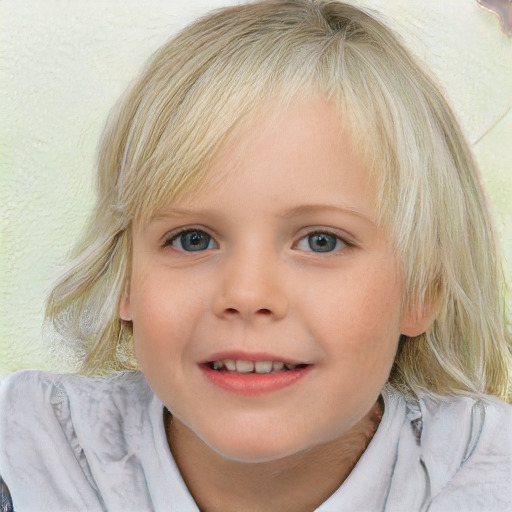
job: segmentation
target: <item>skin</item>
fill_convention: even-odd
[[[131,280],[119,307],[120,318],[133,324],[135,348],[139,363],[151,386],[173,416],[167,430],[171,449],[186,483],[199,506],[208,511],[307,511],[316,508],[344,481],[367,446],[380,420],[377,399],[388,377],[401,333],[412,337],[426,330],[429,315],[416,311],[402,311],[403,279],[385,232],[375,222],[375,191],[360,155],[353,149],[349,129],[342,126],[333,106],[322,98],[298,101],[277,115],[271,105],[223,146],[210,169],[212,184],[187,195],[145,222],[134,225]],[[275,360],[309,363],[310,371],[290,387],[254,396],[239,395],[214,386],[205,376],[200,366],[220,352],[231,351],[272,354]],[[185,251],[179,234],[188,229],[202,230],[211,237],[205,250]],[[324,253],[312,250],[308,234],[326,231],[335,248]]]

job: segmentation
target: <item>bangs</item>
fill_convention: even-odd
[[[147,219],[166,205],[210,181],[208,173],[212,161],[227,139],[252,120],[268,105],[272,104],[276,116],[297,98],[318,94],[335,103],[344,122],[355,135],[358,150],[371,169],[390,159],[389,121],[382,114],[382,97],[375,98],[376,85],[379,77],[378,58],[372,59],[365,47],[375,47],[360,34],[352,19],[347,27],[338,23],[334,30],[305,3],[302,15],[313,19],[307,24],[296,14],[302,4],[276,7],[289,10],[290,19],[287,25],[269,16],[265,32],[255,33],[254,27],[222,23],[225,14],[222,10],[214,17],[199,21],[157,53],[126,98],[121,99],[118,109],[125,109],[127,104],[136,105],[131,115],[115,189],[115,209],[124,217],[134,221]],[[243,8],[249,10],[262,7],[248,5]],[[271,4],[267,4],[264,11],[270,11]]]

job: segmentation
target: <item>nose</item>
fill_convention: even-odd
[[[227,319],[234,319],[238,318],[248,322],[266,318],[276,320],[284,318],[288,312],[289,302],[279,271],[278,259],[274,252],[248,251],[240,251],[225,260],[221,273],[221,278],[217,293],[213,301],[213,309],[216,316]]]

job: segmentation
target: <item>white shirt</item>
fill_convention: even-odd
[[[91,378],[74,375],[61,375],[25,370],[11,376],[2,384],[0,396],[0,473],[10,490],[16,512],[83,512],[87,511],[136,512],[199,512],[187,488],[171,455],[164,430],[163,407],[140,372],[128,372],[112,378]],[[375,436],[349,476],[336,492],[319,507],[316,512],[456,512],[512,512],[512,407],[493,397],[461,397],[445,398],[438,403],[426,399],[412,400],[393,390],[383,390],[385,411]]]

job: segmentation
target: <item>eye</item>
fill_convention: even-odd
[[[207,233],[203,231],[195,229],[191,229],[189,230],[183,231],[173,236],[165,242],[164,246],[171,246],[177,250],[190,252],[201,251],[218,247],[217,245],[212,237]]]
[[[313,232],[302,238],[297,245],[296,248],[300,250],[318,252],[322,253],[334,251],[348,245],[348,244],[337,235],[327,232]]]

